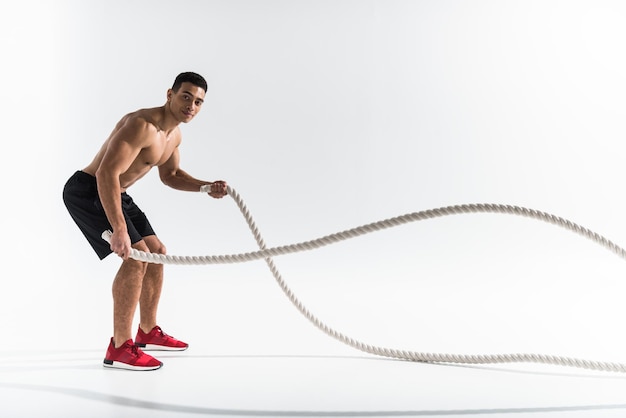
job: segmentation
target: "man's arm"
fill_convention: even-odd
[[[149,126],[143,121],[132,119],[114,133],[108,142],[107,149],[96,172],[99,197],[107,217],[113,229],[113,234],[111,238],[111,249],[122,258],[127,259],[130,253],[130,239],[121,206],[121,190],[120,177],[132,164],[150,137]]]
[[[162,182],[168,186],[175,189],[185,191],[199,191],[202,185],[210,185],[211,189],[209,195],[215,198],[221,198],[225,196],[227,192],[226,182],[222,181],[218,181],[212,182],[200,180],[193,177],[179,167],[180,157],[178,147],[176,147],[167,161],[159,167],[159,175]]]

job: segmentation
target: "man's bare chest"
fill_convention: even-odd
[[[155,143],[141,150],[135,162],[141,165],[152,167],[164,164],[171,156],[175,147],[174,141],[161,140],[163,141],[155,141]]]

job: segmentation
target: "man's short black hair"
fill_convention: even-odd
[[[196,86],[202,88],[206,94],[207,88],[207,83],[205,79],[200,75],[196,73],[192,72],[183,72],[177,76],[172,87],[173,92],[177,92],[181,85],[185,82],[189,82]]]

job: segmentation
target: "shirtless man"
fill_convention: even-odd
[[[145,215],[125,191],[153,167],[157,166],[161,181],[172,188],[185,191],[200,191],[202,186],[209,185],[209,195],[220,199],[228,193],[226,183],[222,181],[213,182],[198,180],[179,168],[179,146],[182,140],[178,124],[190,122],[201,109],[207,89],[206,81],[198,74],[187,72],[178,75],[171,89],[167,89],[167,101],[163,106],[135,111],[122,118],[90,164],[73,175],[64,186],[63,199],[70,214],[101,260],[113,252],[123,259],[112,285],[114,318],[113,333],[104,361],[104,366],[134,370],[153,370],[161,367],[162,363],[142,350],[185,350],[189,345],[164,333],[157,324],[157,309],[163,282],[163,265],[142,262],[129,258],[131,247],[141,251],[165,254],[165,246],[157,237]],[[134,343],[132,339],[132,322],[138,303],[140,310],[140,321]],[[100,237],[104,230],[112,230],[110,245]]]

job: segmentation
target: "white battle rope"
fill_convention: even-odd
[[[302,304],[285,282],[271,257],[303,251],[311,250],[369,233],[413,222],[451,215],[474,213],[496,213],[516,215],[536,219],[562,227],[585,237],[626,259],[626,250],[600,235],[570,221],[544,212],[517,206],[498,204],[468,204],[451,206],[411,213],[361,226],[305,242],[271,248],[267,247],[249,211],[239,194],[228,185],[227,192],[235,201],[254,236],[260,250],[246,253],[208,256],[176,256],[142,252],[135,249],[131,250],[130,257],[137,260],[151,263],[188,265],[240,263],[264,258],[277,283],[292,303],[309,321],[326,334],[352,347],[367,353],[387,357],[412,361],[444,363],[480,364],[524,362],[549,364],[604,371],[622,372],[626,374],[626,364],[586,360],[552,355],[526,353],[473,355],[429,353],[417,352],[379,347],[366,344],[345,335],[325,325]],[[105,231],[102,235],[103,239],[110,241],[111,231]]]

